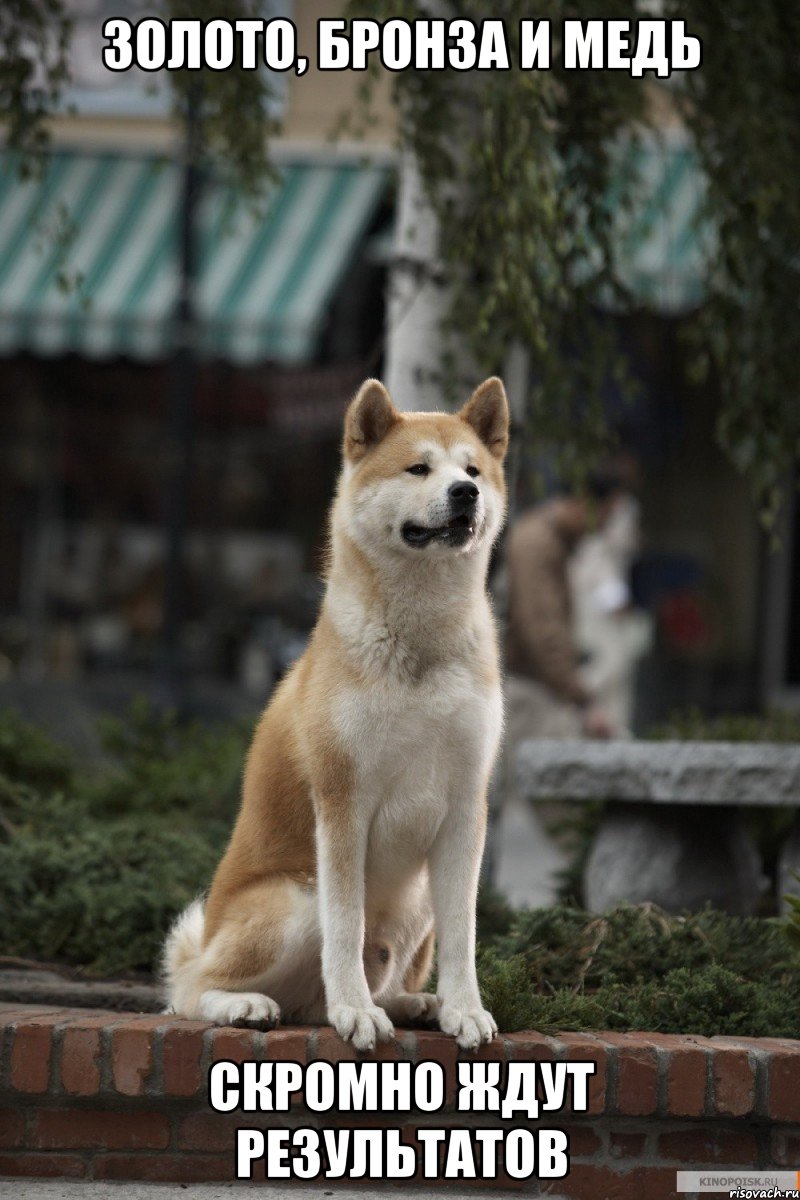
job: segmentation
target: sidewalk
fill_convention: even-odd
[[[224,1200],[248,1189],[252,1195],[253,1183],[177,1184],[124,1183],[48,1180],[0,1179],[0,1196],[5,1200],[186,1200],[190,1196],[205,1200]],[[387,1182],[373,1187],[351,1188],[322,1183],[308,1188],[299,1188],[282,1182],[258,1184],[259,1192],[272,1191],[274,1195],[287,1196],[294,1200],[316,1200],[320,1197],[331,1197],[335,1200],[384,1200],[390,1187],[392,1194],[417,1198],[430,1197],[430,1189],[406,1189]],[[447,1200],[496,1200],[498,1192],[473,1189],[468,1192],[453,1192],[448,1189],[440,1189]],[[561,1200],[556,1195],[549,1200]]]

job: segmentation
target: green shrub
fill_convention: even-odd
[[[535,1028],[539,1030],[608,1028],[750,1036],[800,1036],[800,959],[791,952],[783,923],[775,919],[737,918],[712,910],[675,918],[651,906],[624,906],[601,916],[562,906],[517,913],[506,930],[484,941],[479,967],[483,996],[503,1029]]]
[[[10,709],[0,709],[0,776],[34,786],[53,787],[66,787],[71,781],[75,764],[71,752]]]
[[[778,919],[734,917],[711,909],[683,916],[669,916],[652,905],[628,905],[599,916],[565,906],[519,912],[507,933],[494,942],[504,957],[523,956],[539,991],[561,987],[595,989],[611,981],[640,982],[663,978],[675,969],[698,970],[709,965],[723,964],[740,975],[755,979],[774,979],[782,972],[789,953],[782,924]]]
[[[616,1031],[646,1030],[651,1032],[690,1033],[701,1036],[777,1036],[797,1038],[800,1034],[796,1003],[796,978],[793,1004],[787,1004],[787,993],[779,987],[742,978],[719,964],[706,966],[697,971],[679,967],[658,980],[607,984],[590,993],[561,988],[545,996],[526,987],[527,975],[523,956],[506,959],[491,950],[479,959],[482,996],[502,1030],[533,1029],[543,1033],[604,1029]]]
[[[89,974],[152,970],[157,963],[161,941],[172,917],[206,886],[226,841],[226,827],[218,823],[216,829],[169,828],[164,821],[153,824],[137,818],[113,818],[103,822],[93,821],[81,806],[64,804],[58,813],[59,821],[42,825],[0,847],[0,917],[3,953],[38,957],[83,966]]]
[[[226,844],[235,808],[247,734],[243,728],[184,726],[137,701],[126,718],[105,721],[101,730],[108,761],[78,768],[65,750],[10,713],[0,716],[0,952],[62,961],[95,974],[152,970],[157,963],[161,942],[171,920],[193,897],[206,888]]]
[[[663,724],[654,727],[644,736],[653,740],[796,743],[800,741],[800,714],[786,710],[771,710],[763,714],[726,714],[710,717],[695,707],[672,713]]]
[[[800,952],[800,896],[793,894],[788,894],[784,897],[788,905],[788,911],[785,921],[784,929],[789,942],[796,951]],[[800,883],[800,872],[795,871],[791,873],[796,881]]]
[[[105,718],[100,725],[101,739],[110,763],[91,784],[89,798],[93,811],[100,813],[149,812],[171,815],[189,813],[198,818],[212,817],[230,819],[236,812],[242,768],[250,731],[242,724],[207,726],[195,722],[180,723],[172,713],[160,714],[142,699],[134,701],[124,718]]]

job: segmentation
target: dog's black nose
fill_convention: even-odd
[[[467,510],[475,505],[479,494],[479,489],[473,482],[466,480],[451,484],[448,490],[448,494],[452,507],[462,511]]]

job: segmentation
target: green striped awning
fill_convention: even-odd
[[[713,232],[703,220],[704,180],[694,152],[686,136],[677,131],[673,134],[630,139],[621,145],[617,169],[619,188],[630,187],[630,204],[624,208],[616,206],[615,243],[618,273],[636,301],[659,312],[677,314],[688,311],[702,302],[710,257],[714,249]]]
[[[22,350],[52,355],[73,351],[90,357],[159,357],[168,352],[176,300],[180,171],[175,164],[154,159],[58,152],[49,157],[44,173],[29,181],[20,178],[16,162],[7,154],[0,159],[0,355]],[[387,184],[386,167],[335,163],[296,162],[282,167],[280,180],[257,209],[228,186],[207,184],[199,211],[200,253],[197,305],[201,322],[200,351],[244,363],[268,359],[289,363],[307,360],[315,353],[331,301],[372,220]]]
[[[704,215],[705,183],[698,159],[685,132],[677,130],[623,137],[612,149],[611,183],[603,206],[610,215],[610,239],[616,278],[629,292],[625,305],[641,306],[665,315],[681,315],[702,304],[716,245],[713,229]],[[595,277],[603,265],[601,253],[587,226],[582,229],[580,253],[575,256],[572,271],[573,282],[584,284]],[[597,288],[594,296],[602,308],[620,309],[619,295],[604,283]]]

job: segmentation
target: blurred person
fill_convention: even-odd
[[[510,529],[506,554],[506,579],[508,623],[505,646],[505,731],[502,754],[492,791],[486,873],[514,906],[539,907],[556,901],[558,872],[566,866],[565,854],[543,820],[541,812],[528,805],[515,782],[515,758],[520,743],[529,738],[608,738],[616,735],[617,727],[582,675],[576,647],[570,561],[581,542],[593,529],[604,528],[624,490],[623,481],[611,471],[591,475],[586,494],[562,493],[523,513]]]
[[[648,614],[633,606],[630,582],[632,563],[640,548],[641,539],[639,502],[632,493],[619,495],[604,527],[583,538],[570,562],[570,577],[575,617],[575,635],[581,663],[580,672],[585,685],[619,732],[631,730],[636,667],[652,642],[652,621]]]
[[[585,494],[561,493],[524,513],[510,529],[507,551],[508,624],[505,649],[506,665],[506,744],[511,752],[522,737],[612,737],[618,732],[617,726],[581,671],[575,635],[573,595],[569,562],[588,533],[604,529],[625,491],[619,472],[609,469],[591,474]]]

